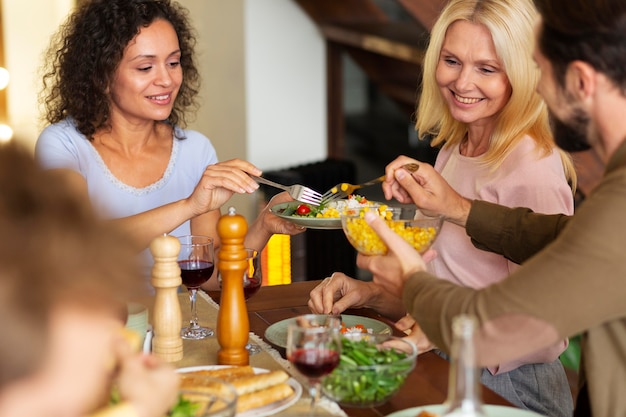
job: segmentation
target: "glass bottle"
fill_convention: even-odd
[[[447,406],[443,415],[445,417],[485,417],[480,390],[480,370],[477,366],[476,352],[474,340],[477,327],[477,321],[475,317],[468,315],[459,315],[453,319],[452,327],[453,335],[453,340],[451,348],[451,359],[448,390],[448,395],[445,405]]]

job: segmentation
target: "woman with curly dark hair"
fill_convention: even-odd
[[[194,56],[195,37],[189,23],[187,10],[171,0],[93,0],[85,2],[73,12],[53,39],[46,56],[41,99],[48,125],[41,134],[36,145],[36,157],[45,168],[71,170],[77,184],[88,192],[94,207],[129,230],[136,240],[138,249],[145,249],[153,238],[164,233],[176,235],[196,234],[211,236],[219,247],[216,229],[221,207],[235,193],[252,193],[259,187],[249,175],[260,175],[261,171],[249,162],[237,159],[219,163],[211,141],[198,132],[185,129],[187,114],[195,109],[200,79]],[[264,210],[250,226],[245,245],[260,251],[273,233],[297,234],[304,230]],[[271,204],[292,200],[285,192],[275,198]],[[208,286],[217,285],[211,279]]]

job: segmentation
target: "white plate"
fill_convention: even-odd
[[[340,218],[326,218],[304,217],[289,215],[284,215],[283,212],[287,207],[293,206],[297,207],[300,203],[288,202],[286,203],[281,203],[271,207],[270,211],[277,216],[288,221],[298,225],[312,229],[333,230],[342,229],[341,220]]]
[[[483,405],[487,417],[543,417],[539,414],[526,410],[510,407],[494,405]],[[415,417],[422,411],[426,411],[435,413],[441,416],[446,408],[442,403],[437,405],[430,405],[411,408],[395,412],[387,415],[387,417]]]
[[[302,394],[302,386],[294,378],[290,378],[285,382],[292,387],[294,391],[293,395],[283,400],[272,403],[262,407],[251,409],[241,413],[237,413],[235,417],[258,417],[269,416],[279,412],[291,406],[299,399]],[[213,370],[231,367],[227,365],[210,365],[208,366],[200,366],[181,368],[176,371],[183,373],[204,370]],[[269,370],[255,367],[253,369],[256,374],[269,372]]]
[[[345,323],[346,327],[353,327],[358,324],[364,325],[366,329],[372,329],[372,333],[377,334],[392,334],[392,330],[390,326],[378,320],[366,317],[342,314],[342,322]],[[295,317],[274,323],[267,328],[264,335],[267,340],[274,345],[279,347],[286,348],[288,326],[293,323],[295,323]]]

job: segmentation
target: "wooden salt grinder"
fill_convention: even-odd
[[[217,359],[217,363],[221,365],[249,365],[249,355],[245,347],[247,343],[249,334],[249,322],[243,290],[243,275],[247,265],[244,241],[247,231],[247,224],[244,217],[235,213],[235,209],[230,207],[227,214],[222,216],[218,222],[217,229],[221,242],[221,246],[218,255],[218,266],[222,279],[222,288],[216,328],[218,342],[220,346]]]
[[[168,362],[177,361],[183,359],[183,342],[180,334],[182,319],[181,309],[177,293],[179,287],[182,283],[177,259],[180,249],[180,241],[174,237],[165,235],[155,238],[149,246],[154,259],[154,264],[152,271],[151,284],[156,288],[156,294],[152,317],[154,335],[152,343],[152,352],[157,356]]]

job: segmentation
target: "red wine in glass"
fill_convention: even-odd
[[[340,320],[335,316],[327,316],[328,320],[327,325],[314,325],[318,322],[317,315],[303,315],[295,318],[294,324],[288,325],[286,350],[287,358],[302,375],[306,376],[309,381],[309,391],[311,398],[311,411],[313,411],[320,395],[320,386],[322,377],[332,372],[339,364],[341,350],[340,327]]]
[[[191,312],[191,317],[188,326],[181,328],[181,337],[185,339],[198,340],[208,337],[214,334],[213,330],[207,327],[199,326],[196,307],[196,298],[199,287],[206,282],[212,275],[214,271],[214,258],[213,239],[207,236],[193,235],[179,236],[180,246],[180,250],[178,256],[178,264],[181,270],[181,281],[186,286],[189,293]]]
[[[182,283],[188,288],[198,288],[203,284],[208,281],[213,274],[214,270],[214,262],[190,260],[182,260],[178,262],[181,272]]]
[[[302,374],[309,378],[315,379],[320,378],[330,373],[338,366],[340,356],[338,352],[334,350],[319,348],[308,349],[304,348],[302,349],[297,349],[291,353],[290,360]]]
[[[262,285],[262,281],[261,277],[257,276],[253,276],[249,278],[248,276],[243,288],[244,296],[245,300],[247,300],[253,296],[258,292]]]

